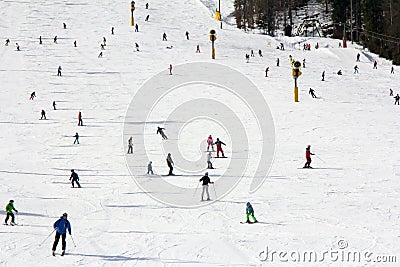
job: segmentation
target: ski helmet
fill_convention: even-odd
[[[206,172],[205,175],[208,176],[208,172]]]
[[[11,203],[12,203],[15,201],[13,200],[8,201]]]
[[[65,217],[63,216],[67,217],[68,216],[67,213],[63,213],[62,217]]]
[[[246,206],[250,206],[251,205],[249,201],[248,203],[247,201]]]
[[[74,169],[71,169],[71,172],[74,172]]]

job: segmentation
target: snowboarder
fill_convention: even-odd
[[[279,68],[280,61],[278,57],[276,61],[276,66],[278,66]]]
[[[322,81],[325,81],[325,69],[322,73]]]
[[[359,72],[359,70],[358,72],[359,68],[357,65],[355,65],[354,70],[354,74],[360,73]]]
[[[11,220],[10,225],[12,226],[16,225],[15,220],[15,216],[13,212],[14,210],[17,214],[18,212],[14,206],[14,200],[10,200],[8,204],[7,204],[5,209],[6,211],[5,225],[8,225],[8,220],[11,216]]]
[[[168,155],[166,159],[168,167],[169,167],[169,171],[168,175],[174,175],[173,172],[173,167],[174,163],[171,156],[171,153],[168,153]]]
[[[360,54],[358,53],[357,55],[356,62],[360,62]]]
[[[112,27],[111,30],[111,34],[114,35],[114,27]]]
[[[20,51],[20,47],[18,43],[16,43],[16,47],[17,51]]]
[[[82,114],[81,111],[79,111],[78,116],[78,126],[83,126]]]
[[[168,139],[163,130],[165,130],[165,128],[158,127],[156,134],[160,134],[164,140],[167,140]]]
[[[169,74],[172,75],[172,70],[173,68],[171,63],[169,66]]]
[[[217,158],[219,158],[219,155],[220,151],[222,154],[223,159],[225,156],[224,157],[224,152],[222,148],[222,145],[225,145],[226,147],[226,144],[219,140],[219,139],[218,137],[215,143],[217,147]]]
[[[207,197],[206,201],[207,200],[208,201],[210,200],[209,189],[208,191],[209,184],[214,184],[214,182],[211,182],[207,171],[204,176],[198,181],[201,182],[202,182],[202,186],[203,188],[201,196],[201,201],[204,201],[204,194],[206,191]]]
[[[63,28],[66,29],[67,27],[65,21],[63,24]]]
[[[311,153],[310,149],[311,147],[309,144],[306,149],[306,162],[303,168],[313,168],[310,165],[312,161],[311,159],[311,155],[316,155],[312,153]]]
[[[378,64],[376,60],[374,62],[373,69],[377,69],[377,64]]]
[[[254,57],[254,53],[252,49],[250,55],[252,57]]]
[[[77,47],[77,41],[75,39],[74,43],[74,47]]]
[[[315,90],[311,88],[309,89],[309,93],[312,97],[313,98],[317,98],[315,94]]]
[[[207,169],[214,169],[211,161],[212,156],[212,152],[208,152],[207,157],[207,165],[208,163]]]
[[[72,169],[71,171],[71,175],[69,179],[71,181],[72,187],[73,188],[75,187],[75,183],[74,185],[75,181],[76,183],[79,189],[80,187],[81,189],[81,186],[79,182],[79,177],[77,173]]]
[[[66,244],[66,234],[67,230],[70,236],[71,234],[71,225],[69,221],[67,219],[67,213],[65,213],[54,223],[53,227],[56,231],[55,240],[52,247],[52,255],[55,256],[55,253],[60,237],[62,238],[62,251],[61,256],[65,256]]]
[[[57,36],[55,36],[53,40],[54,43],[57,44]]]
[[[135,24],[135,32],[139,32],[139,28],[138,24]]]
[[[149,3],[146,3],[146,4],[145,8],[148,9],[149,7]]]
[[[342,71],[340,69],[337,73],[337,75],[342,75]]]
[[[391,70],[391,74],[394,74],[394,67],[392,65]]]
[[[259,48],[258,53],[260,57],[263,57],[262,52]]]
[[[132,154],[133,152],[133,137],[131,136],[128,140],[128,150],[127,154]]]
[[[77,144],[75,143],[79,144],[79,135],[76,131],[76,134],[72,137],[75,137],[74,143],[72,144]]]
[[[6,39],[5,44],[5,46],[8,46],[10,42],[10,40],[8,39]]]
[[[150,172],[153,176],[154,173],[152,169],[152,162],[151,160],[147,166],[147,174],[150,174]]]
[[[42,36],[40,36],[39,39],[39,44],[42,44]]]
[[[167,41],[167,37],[166,33],[163,33],[163,41]]]
[[[200,53],[200,45],[198,44],[196,49],[196,53]]]
[[[211,145],[212,151],[214,151],[214,144],[213,140],[212,135],[209,135],[208,139],[207,137],[207,151],[208,153],[209,149]]]
[[[45,110],[42,110],[41,112],[41,116],[40,120],[44,120],[42,119],[47,120]]]
[[[187,39],[188,41],[189,39],[189,32],[187,30],[185,34]]]
[[[136,51],[140,52],[139,51],[139,45],[140,44],[136,43],[135,44]]]
[[[62,70],[61,66],[58,67],[57,76],[62,76]]]
[[[254,223],[257,223],[258,222],[254,215],[254,210],[251,204],[249,203],[251,202],[247,202],[246,205],[246,223],[251,223],[249,219],[250,215],[254,221]]]
[[[393,91],[390,87],[389,91],[390,89],[390,96],[393,96]]]
[[[398,93],[394,98],[395,98],[395,102],[394,105],[397,105],[395,104],[400,105],[399,101],[400,99],[400,97]]]
[[[30,96],[30,100],[34,100],[34,97],[36,97],[35,91],[33,92],[32,92]]]
[[[145,19],[146,22],[149,21],[149,15],[147,15]]]
[[[268,66],[265,70],[265,77],[268,77],[268,74],[269,68]]]
[[[52,104],[54,110],[56,110],[56,102],[54,100]]]
[[[303,68],[307,67],[305,66],[306,60],[307,59],[303,59],[302,66],[303,64]]]
[[[101,51],[98,56],[98,58],[102,58],[103,56],[103,52]]]

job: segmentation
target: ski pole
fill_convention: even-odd
[[[215,195],[216,199],[217,197],[217,192],[216,194],[215,184],[213,182],[213,187]]]
[[[74,245],[75,248],[76,246],[76,245],[73,238],[71,234],[70,235],[71,239]]]
[[[323,162],[326,163],[326,162],[317,155],[314,155]]]
[[[196,193],[199,186],[200,182],[198,182],[196,189],[193,195],[194,197]]]
[[[55,231],[58,229],[56,227],[43,241],[38,245],[40,246],[44,244],[44,243],[54,232]]]

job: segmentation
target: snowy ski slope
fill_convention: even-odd
[[[360,50],[350,44],[348,49],[338,49],[338,40],[322,39],[306,39],[314,46],[318,41],[320,50],[303,51],[292,45],[305,39],[287,38],[276,40],[270,37],[245,33],[229,26],[220,31],[218,23],[211,18],[209,9],[199,0],[149,1],[150,9],[145,11],[145,1],[136,1],[135,17],[140,29],[137,34],[129,24],[130,1],[93,0],[23,1],[0,1],[0,40],[11,39],[10,46],[0,45],[1,110],[0,115],[0,204],[4,206],[13,198],[19,213],[16,221],[22,226],[0,226],[0,262],[3,266],[293,266],[293,263],[263,263],[258,255],[267,247],[276,250],[296,251],[336,249],[339,240],[345,240],[351,250],[372,251],[376,255],[400,255],[398,222],[400,217],[399,153],[400,141],[397,136],[400,123],[398,116],[400,107],[393,105],[394,99],[389,96],[389,87],[398,93],[399,68],[390,76],[391,63],[367,52],[362,52],[359,75],[353,75],[356,55]],[[249,194],[247,181],[243,181],[226,197],[210,205],[195,209],[182,209],[170,207],[157,202],[140,190],[130,175],[125,163],[126,144],[123,140],[124,119],[129,103],[144,82],[168,67],[197,61],[221,63],[242,72],[260,89],[269,105],[274,119],[276,135],[275,159],[268,178],[256,194]],[[64,211],[68,213],[76,248],[67,236],[67,256],[51,256],[52,236],[46,240],[54,223]],[[288,56],[299,60],[306,59],[306,67],[299,79],[300,103],[293,103],[293,82]],[[299,262],[296,266],[385,266],[380,263],[348,263],[326,261],[308,264]],[[245,220],[245,204],[251,201],[260,224],[249,225],[238,223]],[[183,147],[200,146],[196,142],[207,137],[201,130],[199,134],[189,131],[185,137]],[[312,144],[314,170],[303,170],[305,146]],[[208,33],[213,27],[217,31],[216,52],[218,58],[212,62]],[[72,189],[68,180],[72,167],[81,177],[82,189]],[[264,57],[253,56],[247,64],[243,55],[262,48]],[[163,161],[154,161],[154,169],[159,173],[168,173]],[[97,58],[103,36],[108,39],[103,58]],[[85,127],[77,127],[77,117],[81,110]],[[307,94],[310,87],[314,88],[319,99],[313,99]],[[81,135],[80,145],[73,145],[75,131]],[[378,70],[373,70],[369,58],[378,59]],[[287,48],[284,52],[274,48],[283,40]],[[42,108],[46,110],[47,120],[39,120]],[[59,64],[63,70],[63,77],[56,77]],[[38,98],[30,102],[29,97],[34,90]],[[325,83],[320,80],[323,69],[326,73]],[[195,175],[191,178],[195,187],[199,177]],[[270,69],[269,78],[264,77],[267,65]],[[162,41],[163,32],[167,33],[169,41]],[[135,51],[134,42],[140,44],[140,52]],[[201,48],[201,54],[195,54],[197,43]],[[58,35],[58,44],[52,43],[54,35]],[[57,111],[52,110],[52,101],[57,103]],[[276,58],[280,58],[281,66],[276,68]],[[111,26],[115,26],[115,35],[110,34]],[[185,31],[190,32],[190,40],[186,40]],[[16,51],[15,43],[19,43],[21,51]],[[43,37],[43,44],[39,45],[39,35]],[[335,75],[340,68],[344,76]],[[143,22],[148,13],[151,20]],[[68,29],[61,28],[64,21]],[[0,211],[3,220],[6,212]]]

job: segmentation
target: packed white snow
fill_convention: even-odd
[[[0,1],[0,38],[3,43],[9,37],[10,45],[0,45],[1,110],[0,115],[0,204],[5,206],[11,198],[19,211],[15,227],[0,225],[0,263],[5,266],[293,266],[294,262],[262,261],[267,246],[271,250],[323,252],[338,249],[339,240],[347,242],[349,251],[371,251],[375,255],[397,255],[400,261],[399,230],[400,169],[399,156],[400,140],[398,136],[400,108],[389,95],[389,87],[398,93],[399,68],[390,74],[391,63],[350,44],[347,49],[338,48],[338,40],[315,38],[282,38],[278,40],[267,36],[246,33],[224,24],[224,30],[211,16],[210,9],[199,0],[149,1],[149,9],[145,10],[145,1],[136,1],[135,21],[139,26],[139,33],[130,26],[130,1],[97,0],[21,1]],[[266,98],[274,118],[276,137],[275,158],[268,178],[256,193],[250,195],[247,182],[243,181],[226,197],[205,207],[194,209],[173,208],[157,202],[139,189],[130,174],[124,159],[127,148],[122,135],[126,110],[135,93],[146,80],[169,67],[196,61],[221,63],[240,71],[256,84]],[[67,236],[67,256],[51,256],[52,225],[64,212],[68,213],[76,248]],[[298,80],[300,103],[293,102],[293,83],[289,55],[298,60],[306,59],[306,67]],[[207,138],[208,132],[192,130],[184,133],[182,150]],[[382,263],[350,263],[326,260],[306,266],[382,266]],[[245,220],[245,203],[252,202],[259,224],[239,224]],[[313,170],[303,169],[305,148],[310,143],[313,154]],[[216,60],[211,60],[209,29],[217,30]],[[72,189],[69,181],[70,169],[75,169],[81,179],[82,189]],[[168,170],[163,157],[161,162],[154,162],[155,172],[167,174]],[[108,43],[101,58],[97,58],[104,35]],[[198,151],[197,144],[192,152],[181,152],[189,158],[196,158]],[[256,54],[247,64],[244,57],[252,48]],[[307,94],[310,87],[315,89],[318,99],[313,99]],[[83,116],[84,127],[77,127],[79,110]],[[303,41],[311,43],[311,51],[302,51]],[[80,145],[72,145],[76,131],[80,136]],[[46,111],[47,120],[39,120],[42,108]],[[287,46],[284,51],[276,49],[281,41]],[[57,77],[57,66],[63,67],[62,77]],[[353,75],[353,68],[358,63],[360,74]],[[378,60],[378,69],[373,71],[373,60]],[[357,53],[361,53],[361,62],[355,62]],[[326,70],[325,81],[321,81],[321,72]],[[140,53],[134,48],[135,41],[140,45]],[[266,67],[270,68],[268,78],[264,77]],[[198,176],[193,176],[193,188],[197,183]],[[161,41],[165,31],[169,41]],[[28,100],[34,90],[37,98]],[[185,31],[190,32],[190,40],[186,40]],[[57,110],[53,110],[52,101],[57,103]],[[197,43],[202,53],[195,53]],[[16,51],[15,42],[19,44],[21,51]],[[58,36],[58,44],[53,43],[54,36]],[[257,55],[259,48],[263,53],[263,58]],[[340,68],[343,72],[342,77],[336,74]],[[115,27],[115,34],[111,36],[111,27]],[[39,46],[39,35],[44,41]],[[1,211],[2,221],[6,211]],[[275,66],[279,57],[280,67]],[[319,49],[313,49],[318,41]]]

